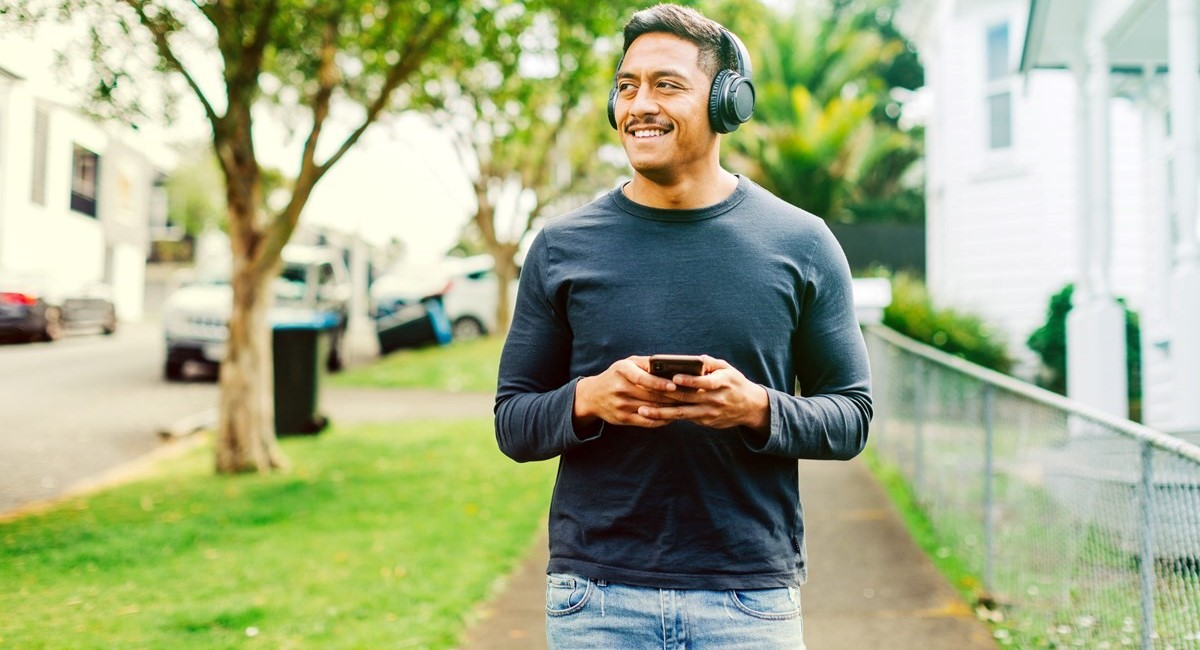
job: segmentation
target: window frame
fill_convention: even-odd
[[[983,140],[986,152],[1001,152],[1010,151],[1015,148],[1014,91],[1014,73],[1012,57],[1012,42],[1011,21],[1006,17],[987,22],[984,30],[983,57],[984,66],[983,131]],[[997,129],[995,100],[1002,100],[1007,110],[1003,132]],[[1001,29],[1003,50],[999,53],[993,53],[993,42]],[[1008,137],[1003,141],[998,141],[997,136],[1002,133]],[[1003,56],[1003,62],[996,62],[993,55]],[[1003,68],[999,67],[997,63],[1003,63]]]
[[[70,207],[72,211],[94,218],[98,218],[98,199],[99,191],[100,155],[78,144],[73,144],[71,184],[70,193]]]

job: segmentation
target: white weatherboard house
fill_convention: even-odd
[[[927,203],[928,282],[936,303],[973,310],[1004,329],[1013,352],[1022,353],[1026,373],[1035,361],[1024,341],[1044,320],[1049,297],[1068,283],[1075,283],[1074,308],[1068,321],[1068,393],[1074,398],[1124,417],[1126,410],[1124,324],[1118,296],[1141,316],[1144,420],[1149,425],[1176,434],[1200,433],[1200,266],[1197,243],[1197,151],[1198,17],[1196,0],[910,0],[901,16],[926,65]]]
[[[129,322],[142,318],[145,289],[145,273],[151,215],[165,216],[162,192],[157,183],[162,174],[137,143],[136,134],[100,124],[35,87],[31,80],[0,63],[0,273],[39,275],[54,284],[69,287],[103,280],[112,286],[118,318]]]

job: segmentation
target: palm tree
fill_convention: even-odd
[[[878,218],[881,212],[893,220],[904,204],[905,175],[920,156],[920,140],[901,130],[880,108],[890,102],[886,69],[907,48],[903,40],[872,23],[880,2],[856,11],[843,2],[823,9],[810,2],[768,24],[752,58],[756,61],[755,80],[758,98],[755,120],[745,126],[747,133],[732,137],[732,153],[768,189],[797,206],[836,222]],[[921,212],[921,200],[907,202]]]

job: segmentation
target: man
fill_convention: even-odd
[[[517,462],[561,458],[550,513],[550,559],[547,584],[547,636],[551,648],[803,649],[799,588],[806,576],[803,517],[798,494],[798,459],[850,459],[865,446],[871,407],[866,349],[854,313],[849,272],[843,253],[822,221],[719,166],[720,135],[749,118],[754,104],[748,57],[734,35],[690,9],[660,4],[635,14],[625,28],[624,55],[617,71],[609,111],[634,172],[632,181],[577,211],[550,221],[534,241],[522,271],[515,314],[501,360],[495,423],[499,447]],[[648,355],[657,353],[704,354],[703,375],[663,378],[650,374]]]

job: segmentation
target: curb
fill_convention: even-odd
[[[6,523],[29,516],[43,513],[69,500],[97,492],[104,489],[130,482],[135,479],[148,475],[155,465],[161,461],[179,456],[198,447],[207,440],[207,436],[194,435],[181,438],[164,436],[165,444],[137,458],[112,468],[96,476],[81,480],[69,486],[61,493],[49,499],[28,503],[0,513],[0,523]]]

